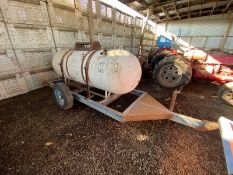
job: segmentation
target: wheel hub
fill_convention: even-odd
[[[233,90],[230,89],[226,91],[225,92],[223,95],[223,98],[230,103],[233,104]]]
[[[64,103],[65,101],[61,91],[57,89],[55,91],[55,96],[57,101],[60,105],[64,105]]]
[[[170,83],[175,83],[179,81],[182,77],[182,73],[179,67],[178,67],[174,65],[166,65],[168,66],[164,66],[162,70],[161,68],[160,75],[160,77],[164,80]]]

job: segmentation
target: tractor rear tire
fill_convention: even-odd
[[[160,86],[168,88],[177,88],[182,87],[186,85],[190,82],[192,75],[192,70],[191,63],[183,57],[175,55],[167,55],[160,61],[155,65],[153,72],[153,77],[157,82]]]
[[[53,87],[53,96],[55,101],[58,106],[59,107],[64,110],[68,110],[68,109],[72,108],[73,104],[73,98],[72,94],[70,90],[66,84],[62,82],[58,82],[60,83],[55,83]]]
[[[221,86],[219,90],[218,95],[219,99],[223,101],[225,103],[229,105],[233,106],[233,82],[228,82],[230,83],[227,83]]]

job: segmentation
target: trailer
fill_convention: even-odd
[[[134,100],[122,110],[119,111],[110,106],[115,102],[122,97],[122,95],[112,94],[108,92],[99,90],[94,88],[88,88],[84,85],[74,82],[70,81],[65,83],[63,79],[57,79],[49,82],[49,86],[53,89],[53,96],[56,103],[61,109],[65,110],[70,109],[73,105],[74,100],[84,104],[120,122],[140,121],[151,120],[170,120],[183,125],[190,127],[199,131],[204,132],[215,130],[219,128],[221,132],[221,136],[223,144],[225,157],[228,171],[229,175],[233,173],[233,139],[232,135],[233,131],[233,122],[229,120],[224,117],[221,117],[218,122],[205,121],[181,114],[173,112],[172,109],[173,109],[177,94],[176,89],[173,93],[171,101],[170,110],[168,109],[147,93],[143,91],[139,90],[134,90],[125,95],[131,95],[135,96]]]
[[[56,103],[61,109],[66,110],[73,106],[73,100],[78,101],[106,115],[120,122],[138,121],[153,120],[162,120],[167,119],[193,128],[202,131],[209,131],[213,130],[218,129],[218,123],[209,121],[204,121],[187,116],[180,114],[174,112],[168,109],[147,93],[143,91],[137,90],[131,91],[128,95],[134,96],[133,101],[127,106],[123,110],[119,111],[111,107],[110,104],[120,99],[123,95],[114,94],[94,88],[89,88],[85,85],[80,84],[76,82],[70,81],[66,83],[61,79],[57,79],[49,82],[49,86],[53,89],[53,93],[54,99]],[[176,96],[174,94],[171,106],[173,106],[175,101]]]
[[[188,116],[173,112],[174,106],[178,92],[177,90],[174,90],[171,100],[171,103],[169,109],[164,106],[146,92],[134,89],[137,85],[137,79],[140,78],[140,71],[137,58],[129,53],[114,51],[108,55],[107,51],[102,51],[99,43],[97,42],[91,43],[77,43],[74,50],[63,51],[54,56],[53,62],[53,66],[57,74],[62,77],[49,82],[49,86],[53,89],[53,96],[56,103],[62,110],[67,110],[73,107],[74,101],[80,102],[120,122],[130,122],[152,120],[170,120],[175,122],[204,132],[218,129],[220,124],[221,134],[224,129],[224,124],[222,124],[222,118],[219,122],[205,121]],[[225,136],[229,134],[224,132],[222,136],[227,164],[230,173],[233,159],[232,153],[229,148],[229,138],[226,145]],[[133,86],[125,86],[129,89],[124,89],[121,79],[112,80],[113,77],[118,78],[122,70],[124,67],[124,73],[131,72],[127,74],[132,75],[132,79],[127,82]],[[120,99],[126,96],[130,96],[130,99],[127,104],[122,104]],[[90,68],[90,64],[94,65],[91,68],[101,72],[101,76],[97,77],[94,71],[90,72]],[[115,65],[122,64],[122,60],[126,59],[128,60],[123,67],[117,67],[120,69],[115,69]],[[97,82],[104,78],[103,84],[107,86],[101,86],[103,85]],[[117,86],[118,88],[111,86],[114,82],[118,82]],[[131,58],[134,66],[130,66],[130,62]],[[134,67],[138,73],[134,74]],[[118,104],[122,108],[115,108]],[[127,77],[123,77],[124,80],[127,80]],[[230,146],[233,141],[230,139]],[[69,57],[74,53],[73,57]],[[97,67],[101,64],[101,68]],[[130,92],[126,93],[130,88]],[[92,58],[95,61],[91,62]],[[111,55],[115,55],[112,58]],[[119,60],[118,58],[124,58]],[[131,71],[127,71],[128,68]],[[232,122],[230,126],[233,126]],[[121,94],[115,93],[120,92]]]
[[[97,41],[90,43],[76,43],[74,49],[58,52],[53,59],[53,65],[55,72],[61,77],[49,82],[49,86],[53,89],[53,95],[57,105],[64,110],[70,109],[73,105],[74,99],[120,122],[152,120],[159,120],[168,119],[196,129],[204,131],[213,130],[218,128],[218,124],[214,122],[204,121],[173,112],[175,102],[178,91],[174,91],[171,102],[170,110],[161,104],[146,92],[135,89],[141,77],[141,69],[139,61],[134,55],[129,52],[120,50],[115,50],[109,51],[101,49],[101,44]],[[128,95],[126,94],[133,96],[133,100],[129,102],[130,104],[124,106],[120,111],[111,107],[111,103],[115,102],[124,95]],[[128,75],[131,78],[127,78]]]

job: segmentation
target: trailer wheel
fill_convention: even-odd
[[[60,83],[55,83],[53,87],[53,96],[56,103],[60,108],[64,110],[68,110],[68,109],[72,108],[73,104],[73,97],[71,92],[68,87],[65,83],[59,82]]]
[[[160,85],[167,88],[175,88],[187,85],[191,79],[192,75],[192,70],[190,62],[188,61],[184,58],[180,56],[174,55],[169,55],[167,56],[156,64],[153,71],[153,77],[158,83]]]
[[[218,95],[219,99],[220,99],[227,104],[233,106],[233,82],[228,82],[230,83],[227,83],[221,86],[219,90]]]

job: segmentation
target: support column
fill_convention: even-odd
[[[93,42],[94,40],[94,22],[93,17],[92,4],[92,0],[88,0],[88,6],[87,7],[88,11],[87,9],[88,19],[89,28],[90,38],[90,42]]]
[[[233,25],[233,21],[232,17],[227,21],[229,22],[228,25],[225,30],[224,35],[221,41],[220,47],[218,48],[223,49],[224,49],[224,48],[226,41],[228,35],[231,27]]]
[[[115,48],[115,34],[116,36],[115,32],[116,20],[116,10],[113,6],[112,11],[112,38],[113,48]]]

